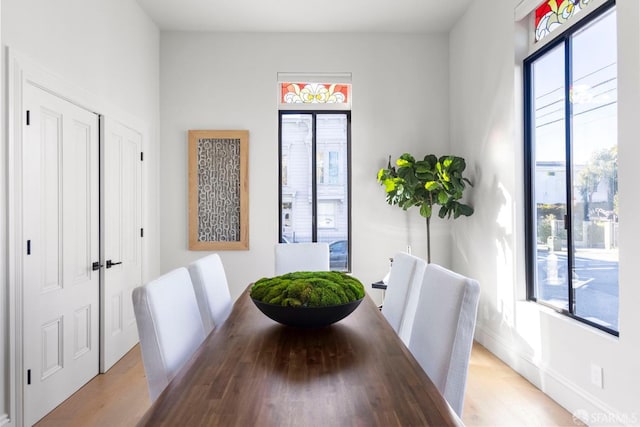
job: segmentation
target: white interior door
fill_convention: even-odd
[[[138,342],[138,338],[131,295],[134,288],[141,285],[142,275],[141,180],[141,149],[142,137],[140,133],[113,120],[107,118],[104,123],[105,142],[103,146],[104,152],[104,185],[103,189],[104,211],[104,278],[102,296],[102,345],[101,372],[105,372]]]
[[[92,271],[92,263],[99,260],[99,161],[98,116],[32,85],[26,82],[23,88],[23,101],[26,108],[22,157],[22,226],[23,250],[22,264],[23,314],[23,357],[25,373],[24,400],[24,424],[31,425],[64,400],[98,373],[99,291],[99,271]]]

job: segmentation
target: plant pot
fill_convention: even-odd
[[[343,319],[353,312],[362,301],[363,298],[347,303],[338,305],[317,307],[298,307],[284,306],[265,303],[251,298],[257,308],[269,318],[284,325],[300,328],[318,328],[330,325]]]

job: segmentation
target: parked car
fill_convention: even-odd
[[[348,240],[339,240],[333,242],[329,244],[330,256],[330,270],[347,271],[348,269]]]

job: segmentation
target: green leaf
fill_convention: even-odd
[[[435,181],[430,181],[425,183],[424,188],[429,191],[433,191],[438,189],[440,187],[438,183]]]
[[[451,165],[449,170],[462,173],[466,168],[466,163],[464,159],[460,157],[454,157],[453,156]]]
[[[413,170],[414,169],[407,168],[405,173],[403,177],[406,181],[406,183],[410,186],[415,186],[419,184],[418,180]]]
[[[451,181],[451,182],[453,189],[457,197],[457,195],[459,192],[461,197],[462,190],[464,189],[464,186],[459,179],[455,179]]]
[[[474,209],[470,206],[465,204],[460,204],[460,214],[465,216],[469,216],[473,214],[474,213]]]
[[[424,161],[428,163],[429,163],[429,168],[432,169],[433,169],[438,161],[437,157],[435,155],[431,154],[432,155],[427,155],[424,157]]]
[[[440,191],[438,194],[438,203],[442,205],[446,204],[449,198],[446,192],[444,191]]]
[[[430,163],[429,165],[429,162],[423,160],[415,163],[415,168],[417,173],[427,173],[431,172],[432,174],[432,167]]]
[[[404,153],[398,158],[406,161],[412,164],[415,163],[415,158],[411,155],[407,153]]]
[[[440,209],[438,215],[441,218],[445,218],[445,215],[446,217],[448,211],[448,207],[445,205],[443,205]]]
[[[377,176],[377,181],[380,182],[381,182],[383,176],[385,172],[385,169],[383,168],[381,168],[378,173]]]
[[[396,188],[396,184],[394,180],[392,179],[385,179],[383,183],[385,187],[385,191],[388,193],[392,191]]]
[[[433,180],[435,179],[435,175],[433,171],[422,172],[416,171],[416,176],[417,176],[423,180],[424,182]]]
[[[432,217],[431,216],[432,212],[432,208],[427,203],[423,203],[420,208],[420,215],[426,218]]]
[[[408,199],[403,200],[401,204],[401,207],[405,210],[406,210],[411,207],[413,207],[415,203],[414,202],[412,199],[406,198]]]
[[[402,168],[403,167],[407,167],[411,165],[411,163],[406,160],[402,159],[397,159],[396,161],[396,165]]]

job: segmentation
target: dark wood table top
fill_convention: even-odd
[[[299,329],[283,326],[269,319],[256,308],[246,290],[236,302],[230,316],[222,326],[213,330],[193,357],[170,383],[141,420],[139,425],[196,426],[422,426],[463,425],[459,419],[368,296],[350,316],[331,326],[319,329]]]

